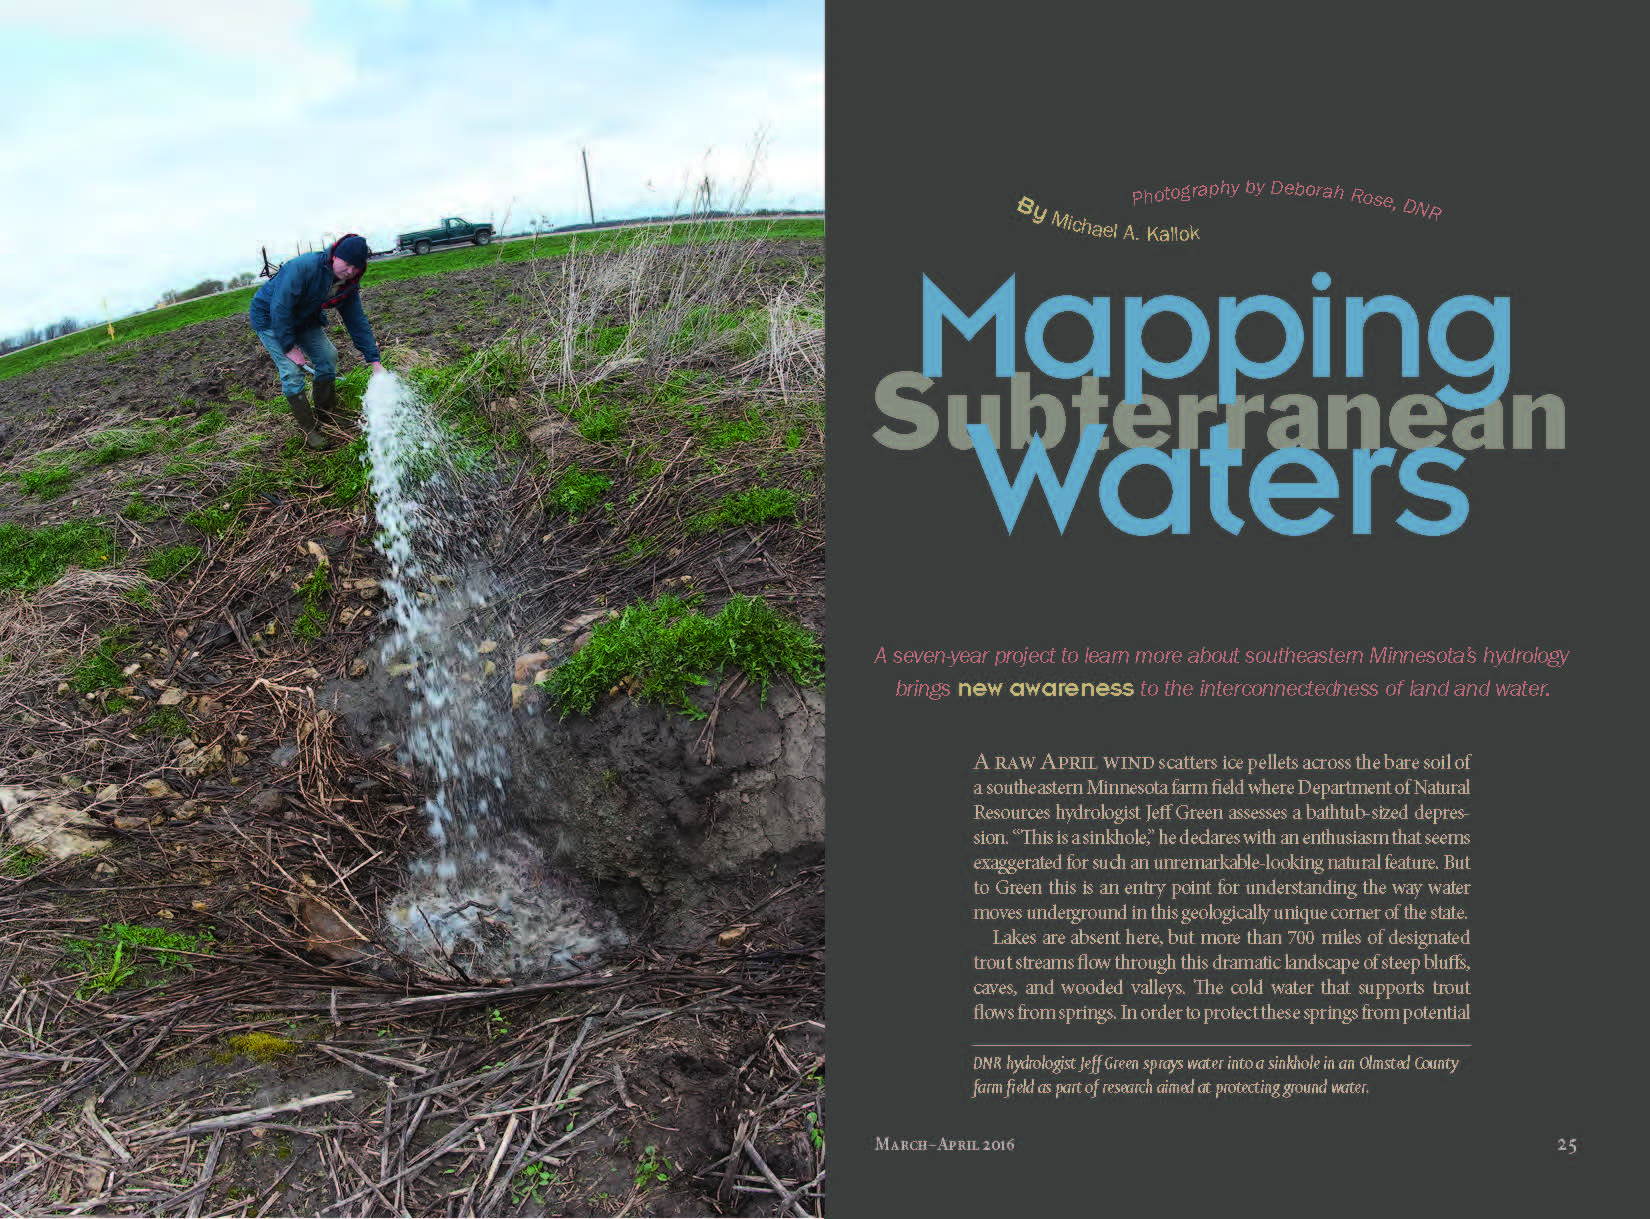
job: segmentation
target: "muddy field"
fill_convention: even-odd
[[[624,913],[629,945],[584,972],[549,978],[481,978],[408,969],[395,984],[340,953],[336,922],[371,943],[380,906],[428,843],[420,805],[429,787],[390,740],[352,726],[335,692],[378,675],[387,614],[355,437],[360,360],[335,324],[347,408],[328,454],[300,449],[268,358],[239,316],[129,343],[0,382],[0,526],[37,530],[89,522],[108,532],[44,584],[0,594],[0,782],[12,843],[0,847],[0,1213],[178,1215],[736,1215],[821,1213],[825,1162],[823,851],[794,843],[742,871],[675,884],[659,870],[584,876]],[[755,595],[815,632],[824,627],[822,242],[748,243],[730,270],[661,250],[648,271],[724,276],[666,347],[633,350],[621,341],[659,301],[624,286],[626,265],[512,263],[364,288],[363,300],[390,369],[429,378],[489,464],[500,510],[485,526],[507,554],[515,645],[569,651],[611,610],[673,590],[701,595],[707,614],[736,594]],[[707,811],[741,763],[716,756],[716,727],[758,700],[735,674],[693,696],[712,716],[684,738]],[[617,687],[600,707],[604,739],[662,740],[658,716]],[[652,797],[624,754],[597,772],[618,808],[644,809]],[[42,811],[81,846],[44,859],[14,845]],[[789,511],[749,521],[726,508],[756,487],[777,493]],[[568,508],[569,470],[603,479],[602,503]],[[715,829],[676,809],[668,823],[687,845]],[[790,691],[788,704],[822,716],[822,701]]]

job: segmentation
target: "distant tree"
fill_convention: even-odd
[[[181,290],[168,290],[163,293],[161,300],[153,307],[160,308],[224,291],[226,286],[223,281],[215,279],[206,279],[189,288]]]
[[[228,282],[226,286],[231,289],[239,288],[251,285],[257,278],[254,272],[246,271],[233,276]]]
[[[43,328],[31,327],[17,335],[0,339],[0,355],[22,349],[74,332],[83,328],[82,324],[71,317],[66,316],[59,321],[49,324]]]
[[[180,301],[194,299],[223,291],[225,286],[223,281],[215,279],[206,279],[190,288],[178,293],[177,297]]]

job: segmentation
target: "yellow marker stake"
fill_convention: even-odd
[[[109,316],[109,312],[106,299],[106,296],[103,300],[105,308],[106,320],[106,324],[109,336],[112,340],[115,336],[115,331]]]

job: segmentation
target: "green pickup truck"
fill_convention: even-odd
[[[416,254],[428,253],[432,246],[468,242],[481,246],[487,245],[493,239],[494,231],[492,224],[472,224],[459,217],[450,217],[444,219],[438,227],[398,235],[396,249],[400,251],[410,250]]]

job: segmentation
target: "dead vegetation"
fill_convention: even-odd
[[[13,1213],[242,1214],[701,1214],[709,1199],[724,1213],[816,1213],[824,1174],[822,1029],[820,944],[791,939],[761,909],[818,880],[805,874],[730,915],[726,942],[674,953],[652,949],[590,975],[468,991],[395,991],[307,963],[257,920],[217,917],[218,939],[238,946],[199,957],[191,973],[98,1000],[75,998],[76,977],[35,977],[61,936],[100,917],[67,915],[43,899],[77,892],[70,886],[0,897],[0,929],[11,958],[0,978],[0,1117],[9,1131],[0,1164],[0,1199]],[[254,1049],[283,1044],[277,1065],[258,1065]],[[153,908],[121,886],[104,890],[111,899]],[[269,1157],[277,1137],[286,1139],[290,1156]],[[169,1079],[191,1091],[173,1096]]]
[[[572,979],[471,988],[406,967],[396,984],[345,967],[293,908],[294,894],[312,895],[366,940],[423,836],[421,781],[388,750],[364,755],[351,749],[318,691],[358,667],[384,616],[370,504],[349,483],[348,449],[312,457],[290,445],[261,353],[245,328],[212,323],[142,341],[147,387],[134,389],[118,351],[0,384],[10,414],[0,522],[28,529],[99,520],[116,545],[39,587],[0,594],[0,784],[83,816],[106,845],[97,854],[44,863],[0,845],[0,1168],[0,1214],[819,1214],[824,1174],[821,873],[752,879],[742,902],[713,912],[723,934],[707,943],[669,945],[644,937],[631,955]],[[564,268],[464,272],[433,298],[419,279],[367,300],[397,370],[426,377],[428,394],[498,482],[504,511],[492,524],[521,614],[543,635],[667,588],[699,590],[711,607],[740,591],[758,594],[815,629],[823,622],[823,410],[820,246],[750,242],[714,263],[690,246],[579,254]],[[86,976],[62,943],[117,922],[213,936],[191,969],[99,996],[77,996]],[[228,1038],[275,1031],[296,1049],[262,1063],[232,1049]],[[79,473],[56,495],[27,494],[16,475],[48,465]],[[777,515],[728,513],[727,499],[761,487],[783,490]],[[115,424],[135,450],[157,435],[184,441],[99,465]],[[577,512],[559,495],[574,468],[607,484]],[[164,550],[199,551],[163,578],[147,571]]]

